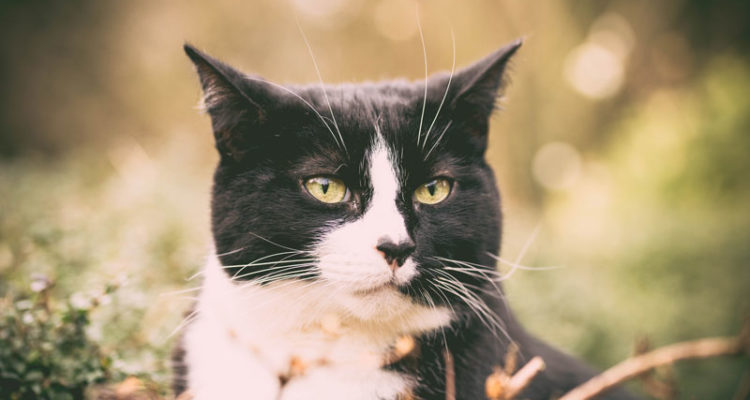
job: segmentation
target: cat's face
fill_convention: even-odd
[[[198,68],[221,159],[215,174],[212,205],[212,220],[216,251],[229,276],[239,281],[267,284],[288,280],[304,280],[328,285],[349,311],[367,318],[405,299],[422,304],[446,304],[463,294],[451,280],[459,280],[466,288],[487,285],[486,275],[458,271],[461,261],[476,268],[495,265],[491,254],[497,254],[500,235],[499,197],[492,172],[484,161],[488,124],[507,61],[520,45],[518,41],[454,75],[442,74],[418,83],[394,82],[356,85],[284,87],[240,73],[186,45],[186,51]]]

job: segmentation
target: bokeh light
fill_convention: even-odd
[[[560,142],[555,142],[546,144],[538,150],[534,157],[532,170],[535,178],[540,184],[546,188],[554,190],[569,189],[577,182],[580,177],[581,171],[581,158],[577,150],[569,144]]]
[[[573,49],[567,57],[564,69],[564,74],[569,84],[577,91],[587,97],[594,99],[603,99],[613,96],[622,88],[626,74],[626,65],[628,57],[635,41],[633,32],[626,20],[618,14],[605,14],[595,21],[585,42]]]
[[[320,28],[329,29],[336,29],[349,23],[358,16],[362,6],[362,0],[289,0],[296,11],[308,22],[310,22]]]
[[[624,79],[625,72],[622,60],[614,51],[598,43],[592,42],[587,42],[572,50],[566,61],[565,76],[572,87],[585,96],[595,99],[601,99],[609,97],[615,94],[621,89]]]
[[[390,40],[399,41],[407,40],[415,36],[418,30],[418,26],[415,19],[415,9],[411,2],[396,0],[379,0],[372,18],[379,33]]]

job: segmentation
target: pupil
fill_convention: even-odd
[[[329,182],[328,180],[324,180],[321,184],[321,187],[323,194],[327,194],[329,187]]]
[[[433,182],[427,185],[428,192],[430,193],[430,196],[434,196],[435,194],[436,188],[436,184]]]

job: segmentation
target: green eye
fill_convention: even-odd
[[[424,204],[436,204],[441,202],[447,198],[451,191],[451,185],[450,181],[444,178],[437,178],[418,187],[414,192],[414,196],[417,201]]]
[[[338,203],[347,200],[349,192],[345,184],[341,180],[336,178],[319,176],[308,179],[305,181],[304,185],[308,192],[319,201],[326,203]]]

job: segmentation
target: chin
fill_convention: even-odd
[[[412,304],[410,299],[400,293],[394,287],[383,287],[371,289],[373,290],[351,292],[341,297],[342,305],[351,315],[363,321],[372,322],[377,321],[388,320],[397,317],[407,310]]]

